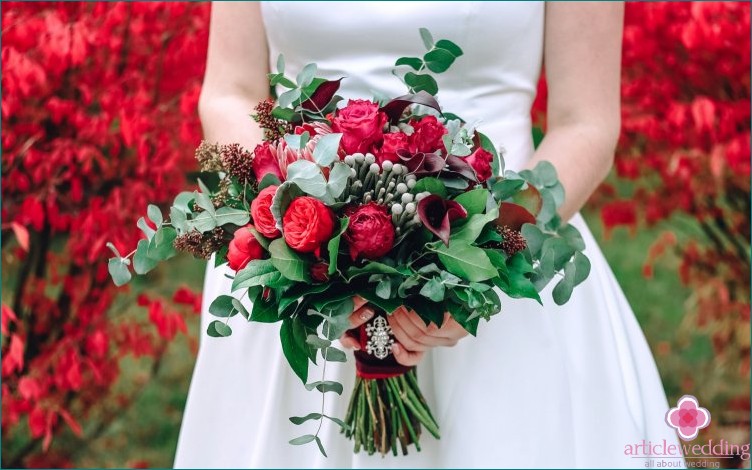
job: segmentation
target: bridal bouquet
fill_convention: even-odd
[[[290,366],[308,389],[343,394],[343,385],[325,378],[326,361],[346,361],[346,354],[332,344],[345,333],[354,336],[362,346],[355,354],[357,378],[345,419],[328,416],[323,411],[289,419],[295,424],[332,419],[354,443],[354,451],[406,453],[410,443],[420,450],[419,437],[422,429],[439,438],[439,427],[418,386],[414,368],[403,367],[393,359],[388,314],[403,305],[414,311],[428,324],[442,325],[446,312],[474,336],[481,318],[488,320],[502,309],[499,295],[540,300],[539,291],[557,276],[552,299],[560,305],[568,300],[574,287],[587,277],[590,267],[579,232],[556,215],[565,195],[552,165],[546,162],[518,173],[504,169],[503,161],[488,138],[458,116],[442,110],[434,96],[439,91],[433,74],[444,72],[463,51],[447,39],[434,42],[427,31],[420,30],[428,51],[421,57],[404,57],[395,62],[409,93],[393,99],[355,99],[343,104],[337,94],[341,79],[318,78],[316,64],[306,65],[294,79],[285,74],[283,58],[269,77],[271,84],[283,90],[276,101],[268,100],[257,105],[254,117],[264,132],[264,141],[249,151],[236,144],[201,143],[195,153],[202,171],[197,191],[178,194],[165,222],[161,210],[152,204],[138,224],[145,236],[131,254],[123,256],[114,248],[108,267],[116,284],[128,283],[132,270],[142,275],[180,250],[208,260],[213,254],[217,265],[227,262],[234,275],[231,295],[218,296],[207,309],[218,318],[208,325],[208,336],[230,336],[229,318],[239,314],[249,321],[281,323],[280,342]],[[349,317],[356,294],[371,304],[379,314],[361,327],[350,331]],[[317,432],[292,439],[291,444],[315,443],[325,452]],[[309,382],[309,364],[324,361],[322,378]],[[252,303],[250,310],[239,300],[246,296]]]

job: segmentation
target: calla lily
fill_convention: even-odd
[[[424,227],[433,233],[447,246],[449,245],[450,229],[450,224],[455,220],[467,217],[467,212],[464,207],[455,201],[446,200],[437,195],[429,195],[420,200],[417,205],[417,213]]]
[[[442,157],[435,153],[424,153],[420,152],[413,154],[406,150],[402,149],[396,152],[402,163],[408,168],[409,172],[414,174],[417,176],[422,176],[432,174],[436,174],[442,171],[445,167],[445,162]]]

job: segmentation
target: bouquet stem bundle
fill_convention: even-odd
[[[439,427],[419,387],[415,367],[406,367],[399,364],[390,353],[381,360],[369,351],[368,330],[374,331],[379,318],[385,319],[383,312],[378,314],[368,323],[352,333],[361,344],[361,350],[355,352],[357,375],[354,388],[345,418],[346,428],[341,432],[354,441],[354,449],[356,453],[362,449],[370,455],[378,452],[384,455],[390,452],[397,456],[399,447],[405,456],[411,443],[420,451],[419,437],[423,428],[436,438],[440,438]]]

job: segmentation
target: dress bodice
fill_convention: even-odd
[[[507,168],[520,168],[532,153],[530,108],[534,99],[542,60],[544,15],[544,4],[539,2],[263,2],[262,8],[272,67],[279,53],[285,54],[287,74],[294,76],[306,63],[317,62],[320,76],[331,78],[344,77],[339,94],[346,98],[371,98],[375,91],[391,96],[403,95],[407,89],[392,73],[395,60],[403,56],[419,56],[426,52],[418,32],[420,27],[427,27],[436,39],[449,39],[461,47],[464,53],[448,71],[437,76],[439,87],[438,99],[444,110],[458,114],[469,122],[473,122],[499,146],[503,147]]]

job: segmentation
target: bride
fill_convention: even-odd
[[[303,415],[320,405],[321,395],[306,391],[284,360],[278,337],[278,324],[239,324],[230,338],[216,339],[203,335],[177,447],[175,467],[615,467],[644,466],[645,461],[625,454],[625,446],[645,441],[675,443],[675,433],[664,423],[667,401],[650,351],[625,297],[578,211],[609,171],[619,131],[619,96],[622,5],[618,3],[461,2],[391,2],[357,3],[300,2],[240,3],[213,3],[207,67],[199,108],[206,140],[256,147],[262,133],[248,116],[255,104],[269,95],[268,66],[282,52],[293,76],[306,62],[317,62],[321,76],[345,78],[339,93],[345,97],[371,97],[375,91],[396,97],[406,91],[390,71],[395,59],[420,52],[419,26],[460,45],[466,53],[439,80],[441,106],[473,122],[496,143],[504,146],[507,168],[518,170],[546,159],[555,165],[568,195],[560,215],[582,231],[593,271],[564,307],[555,306],[548,290],[543,292],[544,308],[533,301],[504,302],[501,315],[480,326],[477,338],[463,338],[466,332],[452,321],[439,328],[426,328],[409,310],[398,310],[389,319],[399,345],[394,354],[402,364],[418,364],[419,381],[442,428],[441,441],[424,435],[422,451],[394,458],[353,454],[352,444],[326,423],[320,434],[330,457],[325,458],[314,445],[291,446],[287,440],[306,433],[286,418]],[[537,150],[532,149],[530,112],[542,63],[548,80],[548,132]],[[210,264],[206,274],[202,333],[208,322],[207,306],[217,295],[230,292],[229,270]],[[352,360],[330,372],[350,390],[354,376]],[[326,398],[327,415],[343,417],[347,397]],[[350,316],[354,326],[366,321],[373,312],[361,307]]]

